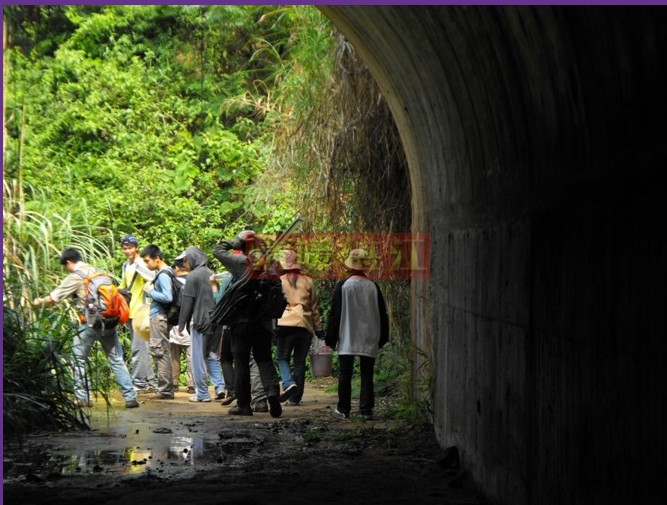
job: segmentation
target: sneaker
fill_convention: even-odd
[[[372,410],[360,410],[359,415],[363,418],[367,420],[372,420],[373,418],[373,414]]]
[[[202,399],[198,398],[196,395],[194,396],[189,397],[188,401],[191,402],[211,402],[211,400],[210,398],[206,399]]]
[[[267,398],[270,406],[270,413],[271,417],[277,418],[281,416],[282,412],[282,408],[280,402],[279,397],[275,396],[270,396]]]
[[[229,416],[230,415],[245,416],[252,416],[253,412],[251,408],[247,406],[242,407],[238,405],[237,405],[233,407],[228,411]]]
[[[336,408],[333,413],[337,416],[345,418],[349,418],[349,413],[342,412],[340,411]]]
[[[286,404],[290,406],[300,406],[301,404],[301,402],[299,401],[289,400]]]
[[[172,394],[158,392],[154,394],[151,398],[153,399],[160,400],[174,400],[174,395]]]
[[[279,400],[281,403],[286,401],[292,396],[296,393],[298,388],[296,384],[292,384],[286,388],[285,389],[281,395],[280,394]]]
[[[93,401],[89,399],[81,398],[76,398],[75,403],[78,407],[92,407],[93,405]]]
[[[224,400],[221,403],[221,405],[225,406],[229,405],[236,399],[236,395],[233,393],[228,393]]]
[[[194,386],[188,386],[187,388],[187,392],[191,394],[194,394],[196,391]]]
[[[126,400],[125,403],[125,407],[128,408],[138,408],[139,406],[139,404],[137,400],[136,399],[132,399],[130,400]]]
[[[255,412],[259,412],[261,413],[270,411],[266,399],[263,400],[261,400],[256,403],[255,404],[252,409]]]
[[[225,398],[225,394],[224,390],[217,392],[215,398],[217,400],[222,400]]]
[[[137,394],[147,394],[154,393],[155,391],[155,389],[149,386],[143,387],[141,387],[135,386],[135,391],[136,389]]]
[[[179,392],[180,389],[178,385],[174,385],[173,388],[173,392]]]

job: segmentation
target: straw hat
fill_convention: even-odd
[[[149,314],[150,304],[142,303],[137,310],[132,319],[133,332],[145,341],[149,341],[150,337],[150,321]]]
[[[370,267],[370,260],[369,255],[367,251],[363,249],[355,249],[350,252],[348,258],[344,261],[344,265],[348,268],[353,270],[362,271],[368,271]]]
[[[281,267],[285,270],[301,270],[301,266],[297,262],[297,253],[293,250],[285,250],[280,260]]]

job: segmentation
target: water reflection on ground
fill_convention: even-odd
[[[181,472],[191,467],[214,463],[229,467],[243,465],[257,448],[264,443],[264,439],[239,427],[225,429],[213,434],[208,431],[208,435],[198,433],[204,423],[210,423],[212,418],[200,419],[193,417],[175,425],[159,417],[151,417],[146,420],[128,415],[126,411],[110,410],[96,407],[92,410],[90,419],[91,431],[84,436],[77,434],[66,435],[60,439],[59,444],[51,449],[47,464],[51,473],[66,476],[81,474],[102,473],[112,476],[132,476],[146,473],[169,474]]]

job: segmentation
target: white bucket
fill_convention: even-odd
[[[321,354],[310,354],[311,362],[311,371],[314,377],[323,377],[330,376],[332,372],[332,353],[323,353]]]

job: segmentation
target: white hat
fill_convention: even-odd
[[[368,271],[370,267],[370,260],[369,255],[367,251],[363,249],[355,249],[350,252],[348,258],[344,261],[345,266],[352,270],[363,271]]]

